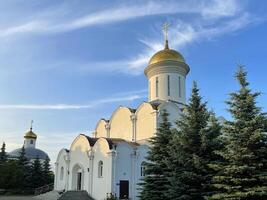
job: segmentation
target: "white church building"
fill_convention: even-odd
[[[148,101],[142,103],[135,109],[122,106],[118,107],[113,113],[109,119],[100,119],[96,125],[95,129],[91,137],[81,134],[76,137],[68,149],[62,149],[58,155],[55,168],[55,190],[86,190],[95,200],[103,200],[111,193],[122,199],[127,198],[134,200],[138,199],[139,189],[137,184],[144,175],[144,168],[143,164],[148,151],[149,144],[148,140],[156,134],[161,119],[160,115],[165,109],[169,114],[169,121],[173,124],[179,117],[186,102],[186,90],[185,92],[186,77],[190,69],[182,55],[178,52],[169,48],[166,33],[165,44],[165,48],[152,56],[144,72],[148,80]]]

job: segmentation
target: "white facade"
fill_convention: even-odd
[[[114,111],[109,120],[103,119],[99,119],[92,137],[81,134],[75,139],[68,150],[63,149],[59,152],[55,169],[55,190],[86,190],[91,196],[97,200],[102,200],[106,198],[108,194],[112,193],[119,197],[126,196],[133,200],[138,199],[138,183],[143,175],[143,163],[147,154],[149,146],[148,140],[156,134],[161,119],[160,114],[166,110],[169,114],[169,120],[173,125],[179,118],[186,99],[185,88],[186,76],[189,71],[189,66],[185,63],[176,60],[181,58],[171,57],[167,54],[170,50],[165,48],[160,58],[165,58],[155,63],[149,64],[145,71],[149,85],[149,101],[143,103],[136,109],[121,106]],[[174,50],[171,50],[172,55]]]
[[[35,148],[36,146],[36,139],[34,138],[25,138],[24,143],[24,147],[27,148]]]

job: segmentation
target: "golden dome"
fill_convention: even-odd
[[[149,62],[149,65],[164,61],[176,61],[185,63],[185,60],[182,55],[178,52],[174,50],[170,49],[169,49],[168,45],[168,41],[166,41],[165,48],[162,50],[158,52],[152,56]]]
[[[24,138],[28,138],[35,139],[37,138],[37,135],[32,131],[32,127],[30,130],[31,131],[26,132]]]

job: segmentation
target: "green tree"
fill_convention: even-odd
[[[239,82],[240,88],[238,91],[230,94],[230,98],[226,103],[230,106],[228,110],[232,116],[232,121],[227,121],[224,127],[224,136],[225,148],[218,153],[224,158],[224,162],[219,162],[213,166],[218,172],[214,179],[214,187],[217,188],[217,194],[215,194],[209,199],[220,199],[243,200],[267,200],[267,137],[264,131],[266,131],[266,116],[256,104],[256,99],[259,95],[259,93],[252,93],[246,78],[247,74],[242,67],[241,67],[236,74],[236,78]]]
[[[199,94],[199,90],[195,81],[193,84],[192,93],[187,106],[186,104],[185,110],[181,117],[177,123],[177,130],[168,149],[169,153],[169,157],[167,161],[170,173],[169,178],[171,184],[168,191],[169,199],[190,200],[199,200],[204,199],[204,196],[210,194],[211,190],[209,186],[214,171],[207,165],[217,159],[218,155],[215,155],[214,151],[221,147],[218,137],[221,133],[221,128],[214,115],[208,112],[206,104],[202,102],[202,98]]]
[[[43,178],[45,186],[47,184],[53,183],[54,176],[51,170],[50,161],[49,157],[47,156],[44,162],[42,167],[43,171]]]
[[[168,168],[166,165],[165,159],[169,156],[166,148],[169,144],[172,137],[171,125],[168,120],[168,114],[165,111],[161,114],[162,120],[156,134],[157,135],[150,140],[151,145],[148,152],[147,161],[145,165],[145,173],[146,175],[143,180],[140,184],[141,188],[140,197],[141,200],[168,200],[167,192],[169,184],[168,178],[166,177],[166,173]]]
[[[10,160],[3,165],[1,169],[0,184],[0,188],[7,189],[13,189],[13,190],[18,188],[18,183],[19,177],[17,161],[13,160]]]
[[[21,190],[25,190],[29,189],[30,185],[30,166],[28,158],[27,159],[26,154],[24,146],[22,146],[18,159],[17,163],[18,165],[18,169],[19,177],[20,177],[18,186]]]
[[[31,185],[30,186],[32,189],[40,187],[44,185],[42,165],[39,158],[37,157],[33,162],[31,165],[31,174],[30,181]]]
[[[1,148],[0,157],[0,165],[5,163],[7,160],[7,156],[8,158],[6,151],[6,146],[4,142],[3,143]]]
[[[0,175],[1,173],[0,178],[0,188],[6,188],[6,179],[4,178],[6,178],[5,174],[6,176],[5,172],[7,168],[6,169],[7,163],[7,155],[5,150],[6,146],[4,142],[3,143],[1,148],[0,157]]]

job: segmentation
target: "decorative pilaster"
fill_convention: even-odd
[[[93,187],[93,183],[94,185],[93,180],[93,176],[94,168],[93,170],[94,158],[94,151],[93,153],[92,149],[91,149],[87,151],[87,155],[89,159],[89,167],[90,165],[89,172],[89,178],[90,176],[89,180],[90,178],[89,185],[90,190],[89,192],[92,197]]]
[[[157,132],[157,129],[159,126],[160,112],[161,111],[157,110],[153,112],[154,117],[155,115],[156,123],[156,127],[153,128],[155,128],[154,133],[155,136]]]
[[[116,158],[117,154],[116,150],[112,149],[109,153],[108,151],[108,154],[111,158],[111,174],[112,172],[111,178],[112,176],[111,180],[111,184],[110,193],[115,194],[116,192]]]
[[[138,150],[136,148],[133,151],[132,155],[131,153],[131,172],[132,170],[131,176],[132,186],[130,190],[130,194],[131,194],[133,200],[137,199],[136,198],[135,191],[136,193],[136,187],[138,179],[137,177],[138,175],[138,167],[140,166],[137,166],[137,161],[140,154]]]
[[[54,186],[54,190],[57,190],[57,188],[58,182],[57,184],[58,180],[58,174],[59,176],[58,171],[58,164],[60,163],[56,162],[55,163],[55,173]]]
[[[111,127],[109,123],[105,124],[105,127],[107,135],[107,136],[105,137],[110,138],[110,129]]]
[[[136,142],[136,126],[137,116],[134,114],[131,115],[132,127],[132,141],[135,142]]]

